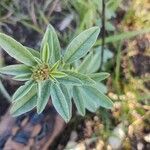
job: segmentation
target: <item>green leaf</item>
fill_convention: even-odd
[[[89,77],[83,74],[72,71],[62,71],[65,73],[69,76],[71,76],[78,79],[84,84],[88,85],[89,84],[95,84],[95,81],[93,80]]]
[[[19,87],[16,91],[12,97],[12,101],[18,101],[16,100],[20,99],[28,93],[34,85],[34,83],[31,79],[30,81],[27,81],[24,85]]]
[[[18,109],[14,111],[15,107],[18,107],[20,105],[21,101],[16,101],[18,102],[14,103],[11,109],[11,112],[14,117],[16,117],[30,111],[31,110],[35,107],[36,107],[37,97],[36,95],[31,98],[30,99],[30,100],[25,103],[26,104],[21,105]]]
[[[13,79],[19,81],[26,81],[31,79],[31,73],[23,73],[25,74],[18,75],[11,79]]]
[[[5,98],[9,101],[11,101],[11,97],[6,89],[0,79],[0,93],[2,93]]]
[[[43,48],[42,52],[41,56],[42,55],[41,57],[43,58],[41,58],[43,62],[48,63],[50,58],[50,53],[49,55],[50,52],[48,43],[46,43]]]
[[[45,108],[48,102],[50,95],[50,88],[51,84],[49,80],[44,80],[46,81],[42,81],[38,83],[38,92],[37,107],[37,113],[40,114]]]
[[[72,41],[67,48],[67,49],[64,56],[64,61],[67,63],[71,63],[76,60],[81,58],[85,55],[87,54],[87,53],[94,44],[95,43],[100,31],[99,27],[93,27],[81,33],[74,39]]]
[[[109,108],[108,109],[112,108],[113,104],[111,100],[106,96],[98,90],[93,86],[83,86],[83,88],[84,92],[88,95],[86,96],[90,96],[88,97],[92,99],[91,100],[95,101],[97,104],[97,106],[101,106],[105,108]]]
[[[34,58],[37,63],[38,64],[42,64],[43,63],[41,59],[37,57],[34,57]]]
[[[55,71],[57,70],[60,64],[60,60],[58,61],[54,64],[50,70],[50,72]]]
[[[108,92],[107,86],[102,83],[97,83],[93,86],[102,93],[105,94]]]
[[[68,105],[69,113],[69,121],[71,119],[72,113],[72,104],[71,97],[68,90],[66,86],[62,84],[60,84],[60,87],[66,99]]]
[[[31,68],[27,66],[22,64],[17,64],[19,65],[11,65],[1,68],[0,69],[0,73],[10,75],[18,75],[22,74],[31,73]]]
[[[58,71],[53,71],[55,72],[51,72],[51,75],[55,78],[61,78],[67,76],[65,73]]]
[[[84,73],[88,74],[98,71],[99,67],[100,69],[101,57],[101,48],[100,46],[96,48],[93,50],[93,56],[92,58],[88,60],[87,65],[87,67],[82,69],[81,71],[81,68],[79,72],[81,72],[81,74],[84,70]],[[103,62],[104,64],[106,63],[108,59],[112,58],[113,56],[112,52],[111,52],[106,48],[105,47],[104,52]],[[85,58],[85,60],[87,56],[88,58],[88,54]]]
[[[28,111],[28,108],[27,111],[25,105],[26,107],[26,105],[31,108],[30,105],[30,100],[31,102],[36,95],[37,89],[35,84],[31,89],[32,90],[28,91],[28,93],[21,98],[15,102],[14,102],[12,107],[11,108],[10,112],[12,113],[10,114],[15,114],[18,110],[20,115],[21,114],[22,114]]]
[[[84,97],[84,101],[85,107],[86,108],[91,112],[96,112],[97,108],[98,110],[99,104],[98,106],[96,102],[93,98],[92,100],[91,97],[89,97],[83,89],[82,87],[77,87],[79,88],[81,92],[83,97]]]
[[[11,56],[17,60],[29,66],[31,66],[35,65],[35,61],[33,55],[21,44],[9,36],[2,33],[0,33],[0,46]]]
[[[40,58],[40,54],[39,51],[36,50],[32,48],[28,47],[25,46],[27,50],[29,50],[31,54],[35,57]]]
[[[99,82],[109,77],[110,74],[105,72],[100,72],[102,73],[97,73],[89,74],[88,76],[92,79],[97,82]]]
[[[85,101],[84,97],[83,97],[81,92],[79,88],[80,87],[74,86],[73,89],[73,99],[79,113],[80,114],[83,116],[85,115],[85,106],[84,101]]]
[[[79,86],[80,84],[80,87],[83,83],[78,79],[72,76],[64,76],[66,77],[58,78],[57,81],[65,85],[75,85]]]
[[[70,118],[70,114],[67,101],[59,85],[54,83],[53,83],[51,87],[51,94],[52,102],[56,110],[65,121],[68,122]]]
[[[93,52],[90,52],[84,59],[83,61],[78,68],[77,67],[78,72],[83,73],[87,73],[87,69],[93,57]]]
[[[100,48],[98,51],[94,49],[93,53],[93,57],[92,57],[90,61],[89,59],[88,65],[86,69],[86,72],[87,74],[95,72],[99,69],[100,65],[100,57],[101,53]]]
[[[45,44],[48,43],[49,48],[50,52],[49,55],[50,53],[50,57],[49,57],[52,64],[53,64],[59,60],[60,60],[61,56],[61,50],[59,42],[55,29],[49,24],[47,27],[47,28],[41,43],[41,54],[43,50]]]

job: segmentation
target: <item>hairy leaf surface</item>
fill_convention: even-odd
[[[17,60],[29,66],[35,65],[35,63],[36,63],[32,54],[21,44],[9,36],[5,34],[1,33],[0,34],[0,46],[11,56]]]
[[[49,24],[47,28],[41,43],[41,51],[42,53],[45,44],[48,43],[50,53],[49,51],[49,55],[50,55],[49,57],[52,64],[53,64],[59,60],[60,60],[61,54],[61,50],[59,42],[55,29]]]
[[[70,76],[74,77],[80,80],[83,84],[88,84],[86,85],[91,84],[95,84],[95,81],[93,80],[89,77],[83,74],[72,71],[62,71],[64,72],[69,76]]]
[[[112,108],[113,104],[111,100],[106,96],[98,90],[92,86],[83,86],[84,93],[85,92],[88,96],[88,97],[95,101],[96,101],[97,105],[97,106],[101,106],[105,108],[109,108],[108,109]]]
[[[95,43],[100,31],[99,27],[93,27],[89,29],[84,31],[81,33],[74,39],[72,41],[67,48],[67,49],[64,56],[64,61],[67,63],[71,63],[78,59],[82,58],[83,56],[87,54],[87,53],[94,44]]]
[[[18,111],[19,111],[20,114],[26,112],[26,109],[23,107],[27,104],[29,107],[30,103],[30,99],[31,101],[33,97],[35,97],[37,91],[36,86],[37,85],[33,86],[29,92],[24,96],[20,99],[13,103],[13,107],[12,105],[10,112],[13,114],[15,114],[17,110]]]
[[[30,51],[31,54],[35,57],[40,58],[40,54],[39,51],[36,50],[32,48],[28,47],[25,46],[26,49]]]
[[[83,84],[82,81],[81,81],[78,79],[72,76],[67,75],[67,76],[60,78],[57,79],[57,81],[63,84],[68,86],[69,85],[77,85],[78,86]]]
[[[13,107],[17,107],[18,106],[20,102],[16,102],[12,108],[11,111],[13,112],[11,112],[13,116],[17,117],[18,116],[30,111],[35,107],[36,107],[37,100],[37,96],[36,95],[34,96],[28,101],[23,105],[16,110],[17,111],[13,111]]]
[[[68,90],[65,85],[61,84],[60,83],[60,87],[66,99],[68,105],[69,113],[69,119],[71,119],[72,113],[72,104],[71,97]]]
[[[50,52],[48,43],[46,43],[43,48],[42,52],[41,56],[42,54],[41,58],[43,62],[48,63],[50,58]]]
[[[0,69],[0,73],[6,74],[9,75],[19,75],[29,73],[31,73],[31,68],[25,65],[21,64],[16,64],[18,65],[11,65],[1,68]]]
[[[49,80],[45,80],[47,81],[40,81],[38,84],[38,92],[37,107],[37,113],[39,114],[43,111],[46,106],[46,105],[48,102],[50,95],[50,90],[51,84]]]
[[[87,73],[88,68],[92,59],[93,59],[93,52],[90,52],[84,59],[83,61],[77,69],[78,69],[78,72],[83,73]],[[94,67],[94,66],[93,65],[93,67]]]
[[[85,103],[84,102],[85,100],[79,88],[80,87],[74,86],[73,89],[73,96],[74,102],[76,106],[79,113],[80,114],[83,116],[85,115]]]
[[[52,102],[56,110],[65,121],[68,122],[70,117],[70,114],[67,101],[59,85],[60,84],[57,84],[53,83],[51,87],[51,94]]]
[[[88,75],[90,78],[97,82],[99,82],[109,77],[110,74],[105,72],[100,72],[102,73],[95,73]]]
[[[16,91],[12,97],[12,101],[16,101],[24,96],[29,92],[30,92],[30,91],[34,85],[34,82],[32,80],[28,80],[30,81],[27,81],[24,85],[19,87]]]
[[[19,81],[26,81],[31,79],[31,73],[23,73],[25,74],[21,74],[14,77],[13,79]]]

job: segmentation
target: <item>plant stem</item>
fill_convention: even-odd
[[[103,63],[104,50],[105,42],[105,0],[102,0],[102,41],[101,54],[101,60],[100,71],[102,69]]]
[[[9,94],[3,85],[0,79],[0,91],[8,101],[11,101],[11,98]]]
[[[120,86],[119,82],[120,80],[120,71],[121,57],[121,50],[123,42],[124,41],[121,41],[118,47],[117,51],[116,62],[115,75],[115,81],[116,87],[118,91],[119,94],[120,92]]]

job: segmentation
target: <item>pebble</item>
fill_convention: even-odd
[[[144,146],[142,143],[138,143],[137,146],[137,150],[143,150]]]
[[[144,140],[149,143],[150,143],[150,133],[144,136]]]
[[[114,149],[119,149],[120,148],[125,137],[125,133],[124,128],[122,123],[121,123],[113,130],[112,134],[108,139],[108,143],[112,148],[112,149],[116,150]]]

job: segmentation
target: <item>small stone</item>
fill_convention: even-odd
[[[96,145],[96,150],[103,150],[104,148],[104,141],[100,140],[99,139]]]
[[[122,123],[120,123],[113,131],[111,136],[108,138],[108,142],[109,144],[112,148],[113,149],[119,149],[120,148],[125,137],[125,133],[124,128]]]
[[[137,146],[137,150],[143,150],[144,146],[142,143],[138,143]]]
[[[98,116],[94,116],[94,121],[98,122],[99,121],[99,117]]]
[[[76,131],[72,131],[70,137],[70,141],[76,141],[78,136]]]
[[[144,136],[144,140],[149,143],[150,143],[150,133]]]
[[[84,143],[79,143],[75,148],[75,150],[86,150],[86,147]]]
[[[108,144],[106,149],[108,150],[112,150],[112,147],[109,145]]]
[[[133,138],[131,137],[133,137],[134,129],[132,125],[131,124],[128,128],[128,133],[129,137]]]

